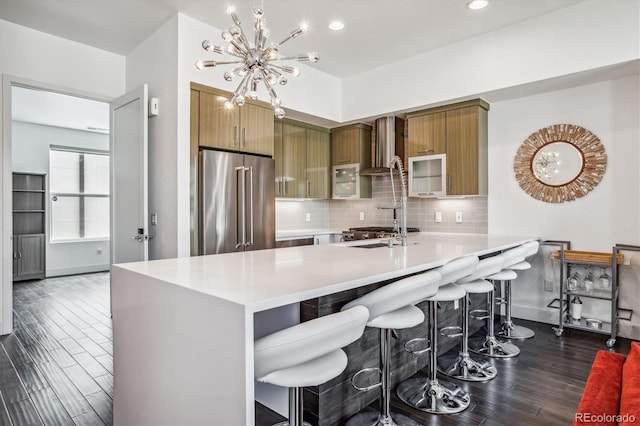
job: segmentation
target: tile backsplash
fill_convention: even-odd
[[[327,228],[341,230],[357,226],[371,226],[376,225],[393,226],[393,209],[380,209],[379,207],[392,205],[393,197],[390,177],[373,177],[372,182],[373,198],[358,200],[336,200],[300,201],[276,200],[276,230],[287,230]],[[480,233],[485,235],[488,231],[487,196],[474,196],[463,198],[438,199],[426,198],[408,198],[407,218],[408,226],[417,227],[422,231],[437,232]],[[396,199],[400,199],[400,187],[398,179],[394,179],[396,190]],[[455,223],[455,212],[462,212],[463,223]],[[435,223],[435,212],[441,212],[443,222]],[[306,221],[306,213],[310,213],[310,221]],[[397,213],[399,223],[401,212],[398,208]],[[360,220],[360,213],[364,213],[364,220]]]

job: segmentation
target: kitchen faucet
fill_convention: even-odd
[[[402,162],[401,158],[398,156],[394,156],[390,162],[389,166],[390,170],[392,192],[393,196],[393,206],[397,205],[397,202],[395,192],[395,187],[393,181],[393,171],[394,167],[398,169],[400,175],[401,187],[401,208],[402,212],[401,217],[401,228],[400,233],[402,246],[407,246],[407,191]]]

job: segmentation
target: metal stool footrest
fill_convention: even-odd
[[[460,326],[447,326],[449,327],[444,327],[440,329],[440,334],[443,336],[451,338],[459,337],[463,336],[462,329]]]
[[[473,310],[469,312],[469,316],[474,319],[477,320],[484,320],[489,318],[489,315],[487,310],[481,309],[477,309],[479,310]]]
[[[351,381],[352,385],[356,390],[361,391],[367,391],[382,386],[381,380],[376,383],[366,386],[359,386],[356,382],[358,377],[362,374],[369,373],[373,371],[377,372],[378,380],[380,379],[382,373],[380,368],[376,367],[372,367],[368,368],[364,368],[358,371],[352,376]]]
[[[404,347],[406,351],[414,355],[420,355],[427,352],[431,350],[430,342],[428,338],[415,338],[405,342]],[[428,345],[420,350],[420,344]]]
[[[495,300],[495,305],[498,306],[504,305],[508,303],[507,299],[504,297],[496,297]]]

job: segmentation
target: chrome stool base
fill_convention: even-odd
[[[284,421],[275,424],[272,426],[289,426],[292,424],[288,421]],[[305,421],[303,424],[303,426],[312,426],[311,424]]]
[[[414,420],[404,415],[395,412],[391,412],[391,416],[383,418],[383,415],[376,411],[369,411],[357,414],[348,420],[345,425],[350,426],[421,426],[421,424]]]
[[[514,339],[523,340],[531,338],[535,336],[535,332],[529,328],[513,324],[512,320],[502,324],[496,334],[500,337],[510,339]]]
[[[422,411],[434,414],[453,414],[458,413],[468,408],[470,401],[470,394],[453,383],[436,380],[431,381],[426,378],[417,377],[409,379],[399,384],[397,389],[397,393],[400,399],[407,404],[412,407]]]
[[[469,349],[470,351],[478,354],[495,358],[507,358],[514,357],[520,354],[520,350],[517,346],[507,342],[501,342],[494,337],[486,336],[479,337],[474,337],[469,339]]]
[[[492,379],[496,377],[497,371],[495,367],[487,361],[483,362],[477,361],[473,359],[467,354],[460,353],[456,356],[454,352],[450,352],[439,357],[439,362],[438,371],[449,377],[465,381],[469,381],[484,382]]]

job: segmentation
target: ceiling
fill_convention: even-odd
[[[304,19],[310,23],[310,33],[287,43],[283,53],[292,54],[314,51],[320,53],[320,62],[312,65],[323,71],[341,78],[349,77],[374,68],[545,14],[561,8],[579,3],[584,0],[492,0],[485,9],[475,11],[465,8],[465,0],[237,0],[235,4],[248,37],[252,38],[251,9],[262,1],[264,5],[265,19],[272,35],[269,41],[280,41]],[[0,0],[0,19],[8,21],[122,55],[127,55],[178,11],[220,29],[227,29],[232,23],[225,11],[228,0]],[[344,30],[337,32],[327,29],[331,20],[342,20],[345,24]],[[212,33],[210,37],[215,44],[223,44],[219,33]]]

